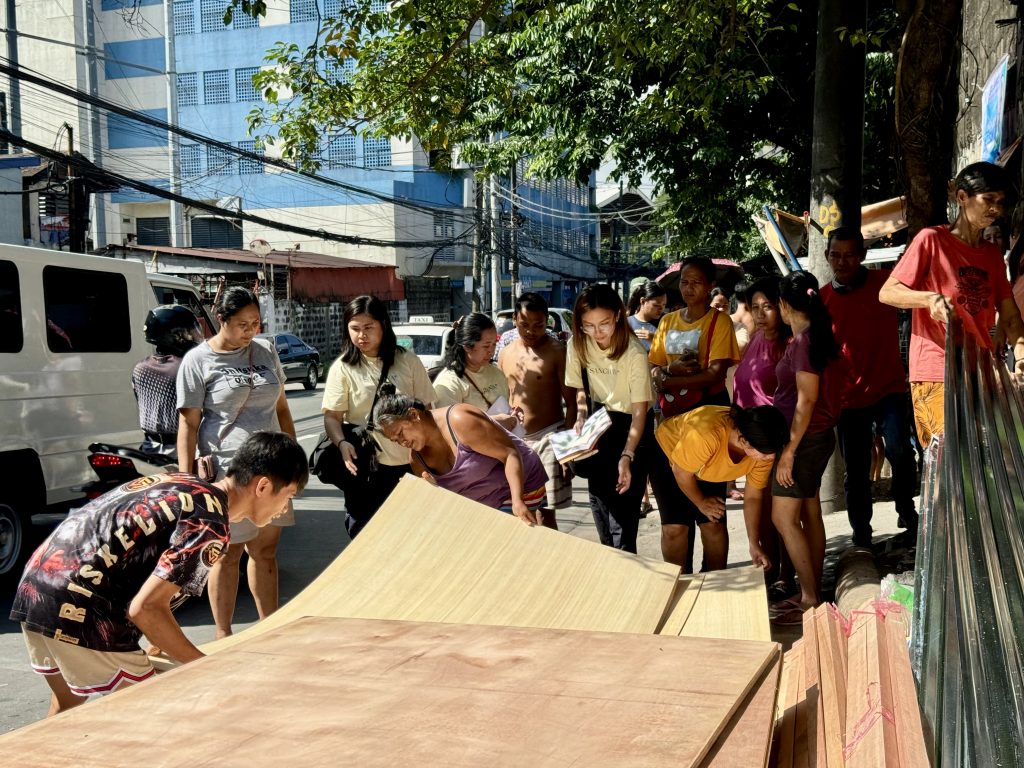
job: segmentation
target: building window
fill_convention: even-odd
[[[385,11],[387,7],[387,3],[386,0],[371,0],[370,7],[371,13],[380,13]]]
[[[240,249],[242,245],[242,231],[240,226],[234,222],[226,219],[207,217],[194,217],[190,220],[192,247],[201,248],[231,248]]]
[[[336,168],[356,165],[356,136],[349,134],[340,134],[329,137],[326,152],[327,168]]]
[[[259,72],[260,67],[247,67],[235,69],[235,82],[236,100],[240,102],[252,102],[261,100],[261,94],[256,88],[253,83],[253,76]]]
[[[193,143],[182,145],[179,150],[179,176],[183,179],[191,179],[200,176],[202,172],[201,151],[201,145]]]
[[[194,9],[192,0],[174,0],[173,5],[173,27],[175,35],[182,35],[194,33]]]
[[[235,173],[234,162],[236,156],[224,149],[212,145],[207,147],[207,170],[210,175],[232,175]]]
[[[391,166],[391,150],[390,139],[386,137],[382,138],[376,138],[373,137],[364,139],[364,164],[367,168]]]
[[[198,105],[199,101],[198,94],[198,77],[197,73],[183,73],[177,75],[177,103],[179,108]]]
[[[316,0],[291,0],[290,5],[290,22],[295,23],[311,21],[318,19],[317,5]]]
[[[333,59],[324,61],[324,77],[330,84],[346,83],[350,82],[352,73],[354,73],[356,64],[353,58],[347,58],[340,63]]]
[[[227,103],[231,101],[230,95],[229,76],[228,70],[217,70],[215,71],[208,71],[203,73],[204,97],[204,104],[214,104]]]
[[[454,215],[450,212],[434,212],[433,219],[434,238],[440,240],[455,238],[455,232]],[[447,244],[435,250],[433,258],[437,261],[454,261],[455,257],[455,245]]]
[[[136,221],[136,236],[138,245],[170,245],[170,217],[138,217]]]
[[[238,161],[239,173],[245,175],[262,174],[264,171],[264,163],[261,161],[246,157],[239,157]],[[262,147],[257,147],[255,141],[251,140],[237,142],[238,146],[241,150],[258,154],[262,156],[263,152]]]
[[[324,0],[324,15],[326,18],[337,19],[343,8],[348,8],[350,4],[349,4],[348,0]]]
[[[250,15],[244,12],[240,5],[234,9],[231,26],[235,29],[250,29],[259,27],[259,17]]]
[[[223,21],[226,4],[223,0],[200,0],[201,26],[201,32],[211,32],[220,31],[226,29]]]

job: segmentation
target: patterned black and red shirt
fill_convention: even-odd
[[[90,649],[108,652],[138,651],[141,632],[128,618],[129,603],[152,574],[195,596],[201,594],[211,568],[228,544],[227,494],[189,474],[166,474],[140,478],[111,491],[68,516],[33,555],[27,565],[14,600],[10,617],[38,633]]]

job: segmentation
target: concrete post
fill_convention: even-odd
[[[813,220],[821,226],[822,232],[812,225],[808,245],[809,269],[823,284],[832,278],[825,254],[828,232],[839,226],[860,227],[863,143],[865,69],[865,47],[840,38],[837,29],[844,28],[851,31],[866,29],[866,0],[820,0],[816,56],[814,117],[813,121],[810,213]],[[823,478],[820,496],[824,513],[844,510],[843,465],[837,449]]]

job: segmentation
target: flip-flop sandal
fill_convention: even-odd
[[[744,492],[739,490],[734,489],[728,493],[730,499],[735,500],[744,500]]]
[[[795,610],[804,611],[797,595],[792,597],[769,604],[769,611],[770,615],[777,615],[786,613]]]
[[[796,585],[779,580],[775,582],[767,588],[767,592],[770,604],[784,601],[796,595],[799,591]]]
[[[795,608],[770,618],[770,623],[781,626],[795,626],[803,624],[803,609]]]

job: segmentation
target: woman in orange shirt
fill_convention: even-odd
[[[655,436],[670,463],[673,476],[685,496],[701,514],[711,520],[720,520],[725,512],[724,495],[705,495],[699,482],[719,484],[746,476],[747,482],[744,500],[744,517],[752,562],[765,570],[770,566],[770,559],[761,546],[759,528],[763,492],[770,482],[775,455],[782,450],[789,438],[789,427],[783,414],[773,406],[746,408],[710,405],[701,407],[666,420],[658,427]]]

